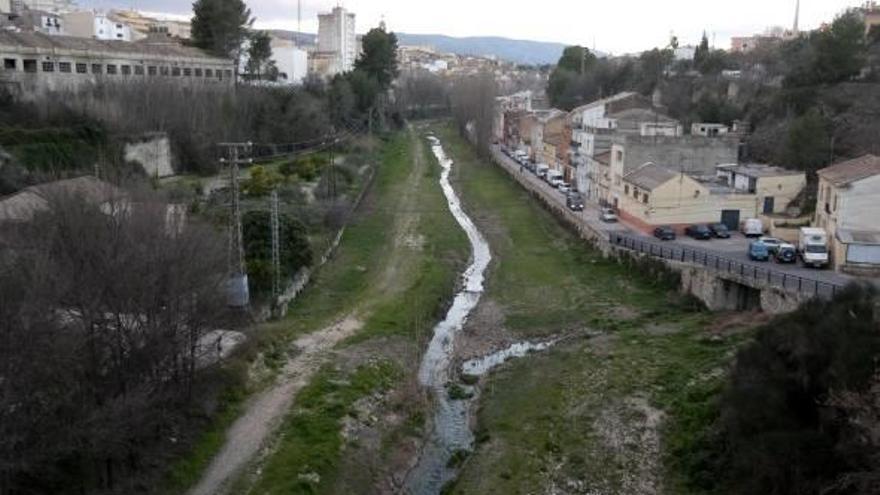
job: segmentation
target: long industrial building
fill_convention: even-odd
[[[184,85],[203,84],[234,84],[234,64],[232,60],[214,57],[198,49],[173,43],[159,43],[110,41],[62,36],[50,36],[43,33],[0,31],[0,56],[2,63],[0,70],[0,86],[19,98],[35,98],[47,92],[77,89],[106,82],[146,82],[164,80]]]

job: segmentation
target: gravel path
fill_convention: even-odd
[[[269,434],[277,428],[298,392],[305,386],[327,357],[328,353],[335,345],[357,332],[363,323],[352,315],[322,330],[301,337],[293,344],[300,352],[286,364],[277,383],[253,399],[242,416],[238,418],[228,431],[224,446],[212,461],[199,483],[189,491],[190,495],[215,495],[226,491],[230,482],[234,481],[250,461],[256,458],[261,448],[266,444]]]

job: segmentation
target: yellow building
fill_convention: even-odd
[[[686,226],[694,224],[724,223],[732,230],[737,230],[744,219],[757,217],[768,205],[776,205],[775,201],[766,202],[767,192],[760,188],[765,187],[781,198],[793,198],[798,195],[805,185],[804,173],[794,174],[788,171],[773,173],[777,175],[761,178],[767,183],[750,190],[742,190],[735,187],[724,177],[700,179],[652,163],[648,163],[621,178],[622,189],[615,193],[620,218],[642,231],[649,232],[658,226],[668,225],[682,232]],[[780,200],[778,208],[783,211],[788,202]]]

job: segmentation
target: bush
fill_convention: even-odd
[[[868,287],[850,286],[831,302],[814,301],[804,305],[796,312],[777,319],[760,330],[754,342],[739,352],[721,401],[719,418],[716,424],[717,441],[704,443],[704,453],[695,456],[709,461],[701,466],[712,474],[689,473],[693,478],[721,480],[717,487],[724,493],[756,493],[791,494],[828,493],[840,480],[880,476],[880,463],[877,458],[877,437],[868,433],[880,426],[880,413],[876,405],[880,389],[877,382],[877,357],[880,352],[880,335],[876,310],[877,290]],[[851,407],[861,401],[874,405],[860,409]],[[834,493],[868,493],[846,490]]]
[[[254,210],[243,214],[243,235],[250,286],[253,293],[264,294],[272,290],[271,217],[270,212],[263,210]],[[289,280],[302,268],[312,264],[312,251],[309,243],[305,226],[300,222],[286,214],[280,214],[280,259],[282,280]]]

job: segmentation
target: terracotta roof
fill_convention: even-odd
[[[624,176],[624,180],[642,189],[652,190],[678,176],[678,173],[650,162],[643,165],[637,169]]]
[[[817,174],[821,177],[827,180],[836,186],[844,186],[860,180],[880,174],[880,157],[870,154],[858,158],[838,163],[830,167],[818,171]]]
[[[49,50],[75,50],[87,52],[107,52],[126,53],[135,55],[208,59],[232,63],[232,61],[216,57],[197,48],[185,46],[175,42],[152,43],[144,42],[132,42],[112,40],[101,40],[77,37],[48,35],[38,32],[16,32],[4,30],[0,30],[0,46],[12,46],[22,48]]]

